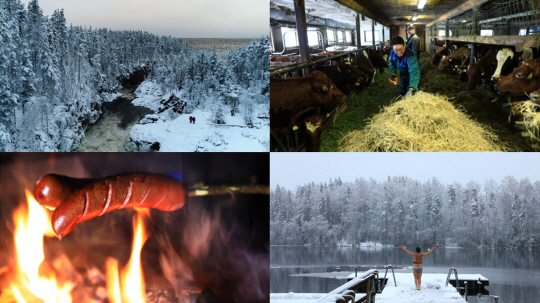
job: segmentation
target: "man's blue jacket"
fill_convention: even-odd
[[[399,69],[402,87],[403,91],[408,91],[410,87],[415,88],[413,89],[418,90],[418,86],[420,78],[420,68],[418,60],[416,54],[408,48],[406,48],[405,52],[402,57],[398,57],[395,53],[393,49],[392,50],[388,60],[389,65],[391,74],[397,75],[397,72],[396,68]]]

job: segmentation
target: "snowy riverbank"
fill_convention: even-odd
[[[149,115],[132,128],[125,148],[131,151],[142,151],[191,152],[195,151],[206,152],[216,152],[220,151],[235,152],[250,152],[254,151],[265,152],[269,151],[269,119],[254,119],[254,127],[250,128],[245,124],[242,114],[238,114],[234,116],[227,115],[225,124],[216,124],[211,122],[212,112],[196,109],[192,113],[178,114],[169,109],[159,114]],[[158,86],[149,81],[145,81],[139,87],[135,93],[138,97],[131,102],[135,105],[148,107],[157,113],[163,99],[168,99],[171,95],[164,95]],[[265,105],[261,105],[257,108],[253,108],[255,113],[268,111]],[[195,124],[190,123],[189,116],[197,117]],[[182,99],[184,92],[174,92]],[[226,112],[231,112],[229,108]]]

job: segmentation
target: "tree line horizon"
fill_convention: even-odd
[[[517,248],[534,249],[540,247],[540,185],[540,181],[531,182],[528,178],[517,179],[512,176],[507,176],[498,182],[492,179],[485,180],[482,184],[472,181],[443,184],[435,178],[423,182],[403,176],[395,176],[383,181],[359,178],[351,182],[342,182],[339,177],[321,183],[309,182],[290,190],[278,185],[270,192],[270,232],[272,245],[355,245],[370,241],[393,245],[436,247],[455,246],[471,248]]]

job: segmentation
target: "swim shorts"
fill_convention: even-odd
[[[417,273],[421,273],[423,269],[424,268],[413,268],[413,270]]]

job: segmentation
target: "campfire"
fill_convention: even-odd
[[[231,193],[239,188],[220,187],[220,191],[230,193],[219,198],[225,203],[203,197],[187,202],[181,210],[168,212],[154,209],[133,207],[128,209],[116,210],[77,224],[69,234],[63,236],[53,229],[54,221],[53,210],[44,207],[34,195],[30,186],[26,186],[25,199],[20,199],[9,215],[4,212],[10,207],[2,208],[0,259],[0,302],[15,303],[65,303],[94,302],[98,303],[145,302],[268,302],[269,258],[268,252],[248,240],[254,230],[245,229],[258,214],[249,209],[249,219],[239,217],[246,209],[237,205],[242,199],[240,194]],[[4,207],[7,186],[3,180],[1,186]],[[204,188],[196,192],[205,194],[212,193],[212,189]],[[256,238],[256,242],[267,243]]]

